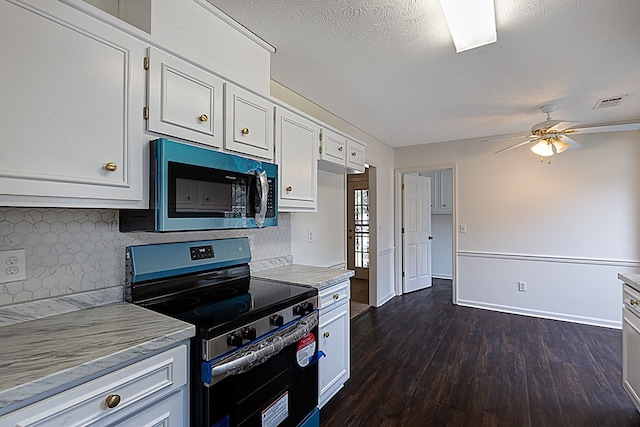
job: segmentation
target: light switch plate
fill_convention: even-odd
[[[25,250],[23,249],[16,250],[0,251],[0,283],[10,282],[24,280],[26,279]]]

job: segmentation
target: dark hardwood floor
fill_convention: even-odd
[[[370,310],[351,322],[351,378],[344,387],[321,411],[321,427],[351,426],[640,426],[640,415],[621,386],[622,331],[456,306],[451,303],[451,281],[437,280],[432,288],[395,298],[383,306]]]

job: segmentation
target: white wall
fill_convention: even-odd
[[[346,267],[346,250],[345,246],[346,224],[346,211],[345,184],[346,176],[327,172],[318,171],[318,210],[314,213],[291,213],[291,247],[294,263],[299,264],[329,267],[338,266]],[[308,229],[313,229],[313,243],[308,242]]]
[[[506,143],[453,142],[396,149],[396,167],[401,168],[446,164],[456,164],[457,206],[454,227],[458,230],[458,224],[467,224],[467,234],[457,234],[457,296],[459,304],[601,325],[619,327],[621,323],[621,286],[616,276],[617,272],[640,272],[640,197],[638,161],[640,157],[640,131],[574,136],[584,148],[567,152],[553,158],[551,164],[542,163],[525,147],[496,155],[495,151]],[[519,293],[516,281],[526,281],[528,290]]]
[[[393,204],[394,152],[390,147],[329,112],[314,104],[275,81],[271,81],[271,95],[366,144],[366,162],[376,167],[375,180],[370,186],[375,186],[378,202],[376,207],[377,229],[377,237],[371,247],[372,256],[370,274],[370,281],[375,288],[372,293],[375,305],[380,306],[395,296],[394,269],[394,208]],[[323,232],[330,232],[322,228],[323,224],[322,213],[292,214],[292,252],[295,262],[318,259],[326,262],[312,264],[325,266],[335,262],[326,254],[330,247],[314,244],[307,244],[306,228],[312,227]],[[321,173],[319,179],[319,200],[326,199],[329,194],[333,194],[333,187]],[[346,263],[345,247],[346,227],[340,233],[331,231],[332,237],[326,241],[332,248],[337,239],[341,239],[343,247],[342,262]],[[346,200],[346,184],[343,188],[342,201]],[[341,216],[346,219],[346,212],[343,207]]]

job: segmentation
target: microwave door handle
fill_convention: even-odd
[[[260,211],[255,213],[255,222],[258,227],[263,227],[264,222],[266,215],[268,198],[269,194],[269,187],[267,178],[266,171],[262,170],[263,171],[256,172],[257,177],[257,181],[258,193],[260,197]]]

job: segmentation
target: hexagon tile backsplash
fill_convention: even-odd
[[[119,233],[118,228],[118,211],[111,209],[58,209],[36,208],[0,208],[0,251],[25,248],[26,258],[26,280],[0,284],[0,306],[15,303],[120,285],[124,285],[124,250],[126,246],[133,245],[249,236],[253,260],[260,260],[291,255],[291,230],[289,214],[279,214],[279,226],[255,230],[231,230],[173,233]]]

